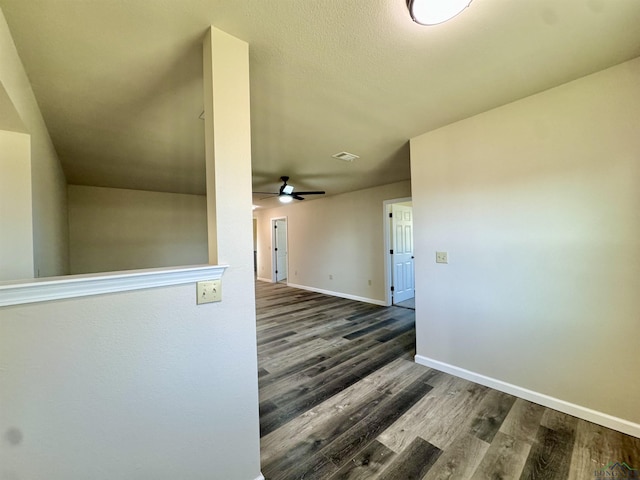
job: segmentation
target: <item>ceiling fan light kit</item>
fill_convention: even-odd
[[[294,200],[304,200],[303,195],[324,195],[326,191],[306,191],[294,192],[294,186],[288,184],[289,178],[288,176],[281,176],[280,179],[283,183],[280,187],[278,192],[252,192],[255,194],[264,194],[272,196],[278,196],[280,203],[289,203]]]
[[[460,14],[463,10],[469,6],[472,0],[407,0],[407,6],[413,21],[421,25],[427,26],[440,24],[445,22]]]

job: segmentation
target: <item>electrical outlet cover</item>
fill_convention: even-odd
[[[205,281],[197,282],[197,304],[201,304],[217,302],[221,302],[221,280],[214,280],[210,281]]]
[[[442,263],[447,264],[448,262],[448,253],[446,252],[436,252],[436,263]]]

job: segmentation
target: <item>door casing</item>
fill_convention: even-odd
[[[391,246],[391,219],[388,217],[391,212],[391,205],[397,203],[412,202],[412,197],[404,197],[402,198],[391,199],[383,201],[383,214],[384,236],[384,250],[385,260],[384,264],[385,280],[385,302],[386,306],[392,306],[392,294],[391,290],[392,282],[392,257],[390,253]]]
[[[287,227],[288,229],[287,216],[282,217],[277,217],[271,218],[271,230],[272,234],[271,239],[272,261],[272,267],[271,272],[272,282],[274,283],[278,282],[280,278],[286,278],[288,284],[288,236]],[[279,270],[279,263],[278,254],[282,247],[278,246],[278,230],[275,228],[278,223],[284,223],[285,227],[284,244],[284,255],[280,257],[284,259],[284,267],[285,277],[280,277],[282,274],[282,270]],[[280,271],[279,274],[275,272]]]

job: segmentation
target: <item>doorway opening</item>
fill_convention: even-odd
[[[272,226],[272,239],[273,261],[272,260],[273,270],[272,279],[274,283],[287,283],[288,271],[288,258],[287,235],[287,217],[271,218]]]
[[[415,309],[415,287],[413,233],[413,211],[411,198],[403,198],[384,201],[385,227],[385,240],[386,260],[385,264],[386,278],[386,299],[387,305],[393,305]]]
[[[257,223],[257,218],[253,217],[253,254],[254,276],[257,276],[257,227],[258,221]]]

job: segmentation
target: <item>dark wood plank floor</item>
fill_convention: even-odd
[[[262,471],[267,480],[326,479],[442,480],[447,479],[599,480],[606,476],[611,462],[624,462],[631,467],[640,469],[640,440],[497,391],[414,363],[414,311],[396,307],[386,308],[290,288],[283,285],[256,282]]]

